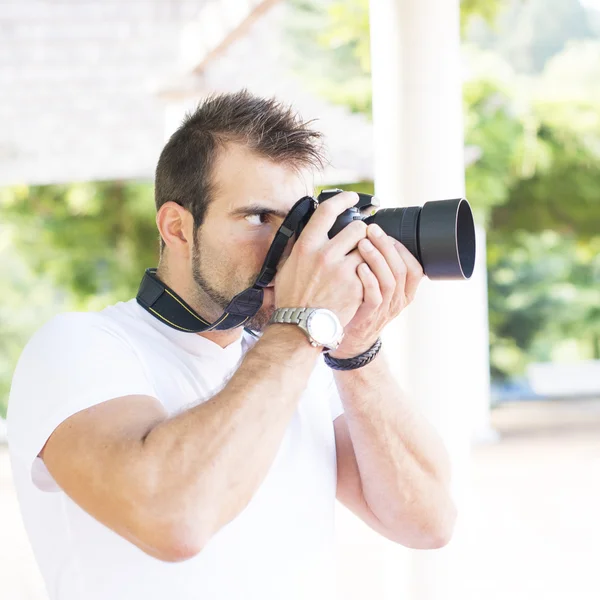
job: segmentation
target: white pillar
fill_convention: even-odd
[[[371,5],[371,32],[376,193],[385,206],[421,205],[426,201],[464,197],[464,153],[459,26],[459,0],[372,0]],[[477,420],[479,427],[489,406],[489,380],[486,283],[482,240],[480,236],[478,269],[470,282],[423,282],[415,302],[389,333],[385,341],[396,353],[400,383],[444,437],[452,459],[454,475],[454,493],[459,509],[464,506],[472,430]],[[386,585],[385,599],[446,600],[453,598],[452,582],[459,565],[464,513],[459,520],[455,541],[442,551],[410,552],[385,543]]]

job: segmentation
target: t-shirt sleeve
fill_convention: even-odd
[[[26,468],[30,469],[33,482],[41,491],[55,491],[59,489],[37,456],[55,429],[71,415],[110,399],[131,395],[157,396],[133,347],[109,325],[103,317],[95,313],[68,313],[56,317],[39,330],[29,341],[19,359],[12,381],[8,411],[8,435],[11,454]]]

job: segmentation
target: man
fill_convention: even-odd
[[[438,436],[399,389],[382,353],[371,352],[364,367],[332,372],[323,361],[324,345],[338,365],[373,348],[384,327],[412,301],[424,272],[409,252],[379,229],[356,221],[330,240],[327,234],[339,214],[357,202],[357,195],[344,192],[320,204],[297,240],[291,240],[250,328],[263,333],[257,341],[241,328],[195,334],[176,330],[132,300],[95,313],[60,314],[36,333],[25,349],[15,372],[9,406],[9,435],[13,469],[25,524],[52,600],[143,600],[332,599],[331,545],[335,496],[381,535],[411,548],[439,548],[449,541],[454,521],[447,456]],[[209,323],[216,321],[234,296],[254,283],[270,245],[285,216],[298,199],[313,194],[312,176],[322,163],[318,135],[282,104],[241,93],[211,97],[187,118],[165,146],[157,165],[155,193],[162,252],[157,277]],[[322,345],[296,324],[270,322],[276,308],[329,309],[344,329],[344,337]]]

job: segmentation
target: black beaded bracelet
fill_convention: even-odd
[[[331,357],[326,351],[324,354],[325,363],[331,368],[335,370],[352,370],[360,368],[366,365],[372,361],[380,351],[382,344],[381,338],[378,338],[371,348],[357,357],[346,359],[338,359]]]

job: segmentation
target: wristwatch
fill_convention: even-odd
[[[325,350],[335,350],[340,344],[344,335],[343,327],[340,322],[336,314],[331,310],[320,308],[280,308],[275,310],[269,322],[270,323],[295,324],[306,334],[311,345],[315,347],[319,346],[323,346]]]

